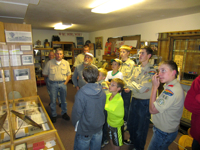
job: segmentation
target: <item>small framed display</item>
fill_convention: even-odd
[[[25,65],[32,65],[33,63],[33,55],[22,55],[22,64]]]
[[[32,50],[32,46],[30,45],[21,45],[20,47],[21,51],[31,51]]]
[[[27,144],[25,143],[23,143],[15,146],[15,150],[27,150]]]
[[[14,69],[14,77],[15,81],[23,80],[27,80],[30,79],[30,69]]]

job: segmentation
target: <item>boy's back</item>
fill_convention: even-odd
[[[103,92],[101,84],[97,83],[88,83],[79,90],[75,96],[75,101],[72,112],[72,122],[75,127],[76,124],[78,120],[79,122],[77,130],[77,133],[83,135],[91,135],[101,130],[105,120],[104,115],[104,109],[106,97],[105,93]]]

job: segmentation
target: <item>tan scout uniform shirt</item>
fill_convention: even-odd
[[[132,97],[140,99],[150,99],[152,84],[151,80],[153,75],[157,72],[156,71],[153,66],[149,63],[144,67],[143,67],[140,65],[134,69],[131,79],[128,81],[127,86],[128,88],[132,90]],[[144,92],[148,89],[150,90],[148,92]]]
[[[133,61],[129,58],[124,62],[122,63],[119,69],[120,73],[121,71],[123,75],[123,79],[126,84],[127,82],[127,80],[128,82],[133,72],[134,68],[135,62]],[[126,85],[125,86],[126,88]]]
[[[63,59],[62,59],[60,64],[59,65],[56,63],[56,59],[51,59],[53,60],[48,61],[43,71],[44,76],[45,75],[48,75],[49,80],[54,81],[65,81],[67,78],[67,76],[71,75],[71,71],[68,61],[67,61]]]
[[[76,59],[74,63],[74,67],[75,67],[83,63],[84,61],[84,57],[86,56],[82,53],[80,54],[76,57]]]
[[[159,96],[154,103],[155,106],[159,113],[151,115],[153,116],[153,122],[156,127],[161,130],[165,132],[170,133],[177,131],[179,126],[183,110],[184,100],[185,99],[184,92],[180,84],[177,80],[178,79],[175,79],[169,83],[164,85],[164,89],[162,93]]]

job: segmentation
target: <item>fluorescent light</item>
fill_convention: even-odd
[[[59,23],[55,25],[54,28],[56,30],[63,30],[72,26],[72,24],[67,24]]]
[[[0,3],[5,3],[10,4],[19,5],[28,6],[28,4],[26,3],[19,3],[6,1],[0,1]]]
[[[19,19],[25,19],[20,17],[15,17],[5,16],[0,16],[0,18],[6,18]]]
[[[107,13],[121,9],[132,5],[143,1],[144,0],[109,0],[111,1],[106,2],[103,4],[91,10],[91,12],[98,13]]]

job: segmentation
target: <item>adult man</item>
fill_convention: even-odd
[[[72,67],[76,67],[84,62],[85,53],[88,53],[89,51],[89,45],[87,44],[85,44],[83,48],[84,48],[84,49],[83,53],[79,54],[76,58],[75,63],[74,61],[74,66]]]
[[[70,120],[70,118],[67,114],[67,101],[66,103],[67,88],[66,86],[70,78],[71,72],[69,64],[66,60],[62,59],[63,57],[63,51],[61,48],[57,48],[55,56],[56,56],[56,59],[53,59],[48,62],[43,71],[43,75],[49,78],[50,88],[50,96],[51,102],[50,106],[52,115],[52,122],[55,123],[56,121],[57,114],[56,111],[56,100],[58,92],[60,92],[61,103],[61,107],[62,111],[61,114],[63,119],[68,120]]]
[[[133,72],[135,63],[129,58],[130,50],[131,50],[130,46],[126,45],[124,45],[120,47],[120,55],[122,62],[121,67],[120,65],[119,71],[122,72],[123,76],[123,79],[126,84],[129,81],[129,80]],[[125,88],[122,91],[121,95],[124,101],[124,111],[125,109],[124,122],[125,127],[126,129],[126,125],[128,120],[129,107],[131,98],[131,92],[127,87],[125,84]]]
[[[49,78],[47,77],[45,77],[45,81],[47,89],[47,90],[50,98],[50,87]],[[55,58],[55,53],[52,51],[50,51],[48,57],[49,55],[49,60],[51,60]],[[58,96],[59,107],[61,107],[60,93],[58,92],[57,98]],[[45,67],[48,61],[46,62],[45,60]],[[49,104],[50,106],[50,103]]]
[[[87,83],[86,82],[83,78],[82,75],[82,73],[83,69],[87,66],[92,64],[93,56],[91,53],[85,53],[84,62],[76,67],[74,73],[72,77],[72,81],[77,90],[78,90]],[[78,76],[78,81],[77,79]]]
[[[138,150],[144,150],[144,148],[148,131],[149,124],[150,120],[149,105],[149,101],[151,93],[152,84],[151,80],[152,76],[156,73],[155,68],[150,65],[149,60],[153,54],[153,50],[149,47],[145,46],[147,47],[142,47],[139,52],[139,60],[141,64],[142,65],[140,65],[134,69],[131,79],[127,82],[127,87],[132,90],[132,99],[130,107],[129,116],[127,127],[130,134],[130,140],[125,141],[124,143],[127,144],[133,144],[135,149]]]

